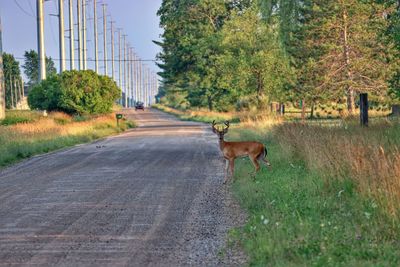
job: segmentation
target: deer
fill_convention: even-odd
[[[254,166],[255,170],[252,177],[255,177],[255,174],[259,171],[260,167],[259,160],[266,164],[267,167],[271,168],[271,165],[267,158],[267,149],[265,145],[259,142],[254,141],[250,141],[228,142],[224,141],[224,135],[227,134],[229,127],[229,121],[224,121],[224,126],[222,130],[217,129],[215,121],[212,121],[212,131],[219,136],[219,147],[224,157],[226,162],[224,184],[228,183],[230,176],[233,180],[234,172],[234,162],[236,158],[241,157],[248,156]]]

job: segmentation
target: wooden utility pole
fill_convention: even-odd
[[[86,0],[82,0],[82,23],[83,41],[83,47],[82,51],[83,59],[83,70],[86,70],[87,68],[87,35],[86,16]]]
[[[122,91],[122,64],[121,58],[122,50],[121,52],[122,48],[122,45],[121,47],[122,42],[121,29],[118,29],[118,33],[119,47],[119,55],[118,59],[119,63],[119,86],[121,89]]]
[[[6,92],[5,86],[5,82],[3,68],[3,61],[2,56],[3,52],[2,47],[2,31],[1,16],[0,18],[0,119],[4,119],[5,117],[5,111],[6,107],[5,102],[5,90]]]
[[[126,66],[126,35],[123,35],[123,53],[124,57],[123,62],[124,63],[123,66],[124,79],[123,85],[125,93],[125,100],[124,107],[127,108],[127,99],[128,101],[127,92],[127,83]]]
[[[127,43],[126,52],[126,56],[127,74],[127,84],[128,100],[128,107],[132,106],[131,105],[132,94],[131,93],[131,81],[130,64],[130,59],[129,61],[130,54],[130,50],[129,43]]]
[[[64,0],[60,0],[58,1],[59,7],[59,39],[60,59],[60,72],[61,74],[64,70],[65,72],[65,43],[64,32],[65,34],[64,25]]]
[[[140,61],[139,62],[139,72],[138,70],[139,78],[139,100],[142,102],[144,102],[143,93],[143,80],[142,69],[142,65]]]
[[[134,84],[135,92],[134,90],[135,94],[134,92],[135,98],[135,102],[139,101],[138,100],[138,77],[137,73],[138,75],[137,68],[137,57],[135,53],[134,54],[133,59],[134,59],[133,63],[134,69],[133,67],[134,71],[134,74],[133,72],[134,78]]]
[[[134,79],[135,81],[134,72],[133,55],[133,48],[130,48],[130,58],[129,62],[130,66],[131,84],[131,90],[132,106],[134,106],[136,98],[135,95]]]
[[[114,41],[114,28],[113,26],[114,22],[112,21],[110,22],[111,26],[110,32],[111,40],[111,70],[112,74],[111,76],[114,81],[115,79],[115,61],[114,63],[115,58]]]
[[[11,105],[11,109],[15,108],[14,107],[14,98],[13,85],[12,81],[11,72],[9,75],[9,81],[10,91]]]
[[[75,59],[75,53],[74,42],[75,44],[74,35],[74,30],[73,11],[73,0],[69,0],[69,19],[70,45],[70,70],[73,70],[75,67],[74,61]]]
[[[37,38],[38,46],[39,66],[39,81],[47,79],[46,78],[46,71],[45,56],[44,35],[44,28],[43,7],[43,1],[45,0],[37,0]]]
[[[98,39],[97,22],[97,0],[93,0],[93,4],[94,22],[94,44],[95,62],[95,71],[98,75],[99,73],[98,56]]]
[[[82,34],[81,15],[81,0],[77,0],[77,17],[78,35],[78,56],[79,66],[79,70],[83,70],[83,62],[82,43]]]
[[[107,20],[106,9],[106,5],[104,4],[102,5],[103,9],[103,44],[104,50],[103,48],[104,60],[104,75],[107,75],[108,73],[107,55]]]

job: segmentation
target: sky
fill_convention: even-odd
[[[127,40],[141,59],[146,60],[154,60],[156,56],[160,51],[160,47],[154,44],[151,40],[160,40],[160,35],[163,31],[159,27],[159,18],[156,13],[160,6],[162,0],[97,0],[98,4],[97,12],[98,16],[99,48],[99,58],[103,59],[103,38],[102,3],[106,4],[108,22],[112,20],[115,21],[115,28],[122,28],[123,33],[127,35]],[[0,0],[0,13],[3,31],[2,33],[3,47],[3,51],[14,55],[22,64],[24,51],[32,49],[37,50],[36,0]],[[45,28],[45,45],[46,55],[50,56],[54,59],[59,59],[58,32],[58,17],[51,14],[58,14],[58,0],[47,0],[44,4]],[[87,14],[88,19],[87,26],[87,39],[88,58],[94,59],[93,0],[87,0]],[[68,4],[69,0],[64,0],[65,31],[65,37],[69,36],[68,12],[69,8]],[[153,71],[160,71],[153,61],[143,62]],[[66,48],[66,59],[70,58],[69,53],[69,38],[65,38]],[[77,0],[73,0],[74,4],[74,19],[76,24],[76,4]],[[88,67],[94,70],[94,62],[88,62]],[[103,63],[100,63],[100,73],[103,74],[104,70]],[[59,69],[59,61],[55,60],[56,69]],[[115,51],[116,59],[118,56],[118,43]],[[75,25],[75,40],[77,37],[77,31]],[[111,62],[107,67],[111,72]],[[106,35],[110,38],[110,29]],[[66,63],[67,69],[69,69],[69,62]],[[107,56],[111,56],[110,50]],[[112,43],[109,38],[107,42]],[[116,39],[119,34],[115,34]],[[74,47],[77,48],[77,42]]]

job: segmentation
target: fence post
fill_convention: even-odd
[[[361,126],[368,126],[368,94],[366,93],[361,93],[360,96],[360,122]]]
[[[285,104],[281,103],[283,104],[280,104],[280,115],[283,116],[284,116],[285,112]]]

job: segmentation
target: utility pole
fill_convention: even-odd
[[[95,71],[98,75],[99,72],[98,59],[98,40],[97,23],[97,0],[93,0],[93,4],[94,22],[94,41],[95,59]]]
[[[145,87],[144,85],[145,91],[144,90],[145,101],[145,105],[148,106],[148,71],[147,66],[145,66],[144,73],[144,83]]]
[[[46,78],[46,70],[45,57],[44,36],[44,28],[43,7],[43,1],[45,0],[37,0],[37,36],[38,46],[39,66],[39,81],[47,79]]]
[[[83,21],[82,25],[83,35],[83,70],[86,70],[87,68],[87,36],[86,17],[86,0],[82,0],[82,17]]]
[[[99,50],[97,42],[98,41],[97,34],[97,0],[93,0],[93,16],[94,34],[94,68],[97,74],[99,74]]]
[[[143,95],[143,82],[142,69],[142,65],[140,61],[139,62],[139,72],[138,70],[139,78],[139,99],[143,102],[144,102]]]
[[[10,91],[11,105],[11,109],[15,108],[14,107],[14,95],[13,91],[14,91],[12,82],[11,73],[9,73],[9,79]]]
[[[60,51],[60,73],[61,73],[66,70],[65,63],[65,43],[64,32],[65,34],[64,25],[64,0],[60,0],[58,1],[59,7],[59,39],[60,47],[59,45]]]
[[[128,98],[128,107],[132,106],[131,105],[131,101],[130,80],[130,72],[129,55],[129,43],[126,43],[126,60],[127,82],[126,87]]]
[[[126,35],[123,35],[123,53],[124,57],[123,64],[124,62],[123,66],[124,80],[123,80],[125,95],[125,100],[124,107],[127,108],[127,99],[126,80]]]
[[[121,53],[122,53],[121,48],[122,39],[121,34],[121,29],[118,29],[118,33],[119,47],[119,86],[122,91],[122,76]],[[122,95],[121,97],[121,105],[123,104]]]
[[[75,68],[74,61],[75,50],[74,45],[75,40],[74,39],[74,31],[73,12],[73,0],[69,0],[69,22],[70,40],[70,70],[72,70]]]
[[[5,117],[5,107],[6,109],[5,100],[5,82],[3,68],[3,61],[2,56],[3,52],[2,47],[2,31],[1,16],[0,19],[0,119],[4,119]]]
[[[110,29],[111,37],[111,60],[112,66],[111,64],[112,75],[112,79],[115,80],[115,61],[114,63],[115,58],[114,41],[114,26],[113,28],[114,23],[115,22],[111,21],[111,31]]]
[[[138,87],[137,70],[137,65],[136,58],[137,58],[135,53],[133,51],[133,69],[134,85],[134,96],[135,102],[138,101]]]
[[[108,71],[107,64],[107,22],[106,9],[106,5],[104,4],[102,5],[103,9],[103,26],[104,50],[103,52],[104,56],[104,75],[107,75]]]
[[[133,48],[130,48],[130,59],[129,64],[130,64],[131,82],[131,93],[132,101],[132,105],[133,107],[136,100],[136,97],[134,91],[135,90],[134,83],[135,78],[134,76],[134,72],[133,55]]]
[[[79,66],[79,70],[82,70],[83,68],[83,62],[82,43],[82,34],[81,15],[81,0],[77,0],[77,17],[78,35],[78,56]]]

